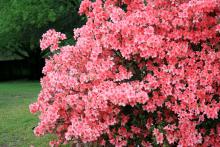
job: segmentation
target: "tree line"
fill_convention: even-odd
[[[69,40],[66,40],[70,43],[75,41],[71,39],[72,37],[72,29],[82,26],[84,23],[86,18],[82,16],[79,16],[78,11],[81,0],[25,0],[0,0],[0,55],[6,53],[11,56],[18,56],[18,57],[26,60],[31,72],[31,79],[37,79],[41,76],[41,72],[45,56],[48,52],[41,52],[39,45],[39,40],[44,32],[50,28],[53,28],[59,31],[63,32],[68,35]]]

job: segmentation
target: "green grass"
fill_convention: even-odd
[[[0,83],[0,147],[30,147],[30,145],[34,145],[36,147],[45,147],[49,146],[48,142],[54,138],[56,138],[51,135],[47,135],[43,137],[36,137],[33,133],[32,128],[37,125],[38,121],[39,121],[37,115],[32,115],[29,111],[29,104],[37,100],[37,96],[40,90],[40,86],[38,82],[18,81],[13,82],[4,82]]]

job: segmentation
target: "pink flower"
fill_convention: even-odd
[[[35,112],[39,111],[39,104],[38,103],[34,103],[30,105],[29,104],[29,109],[31,113],[37,113]]]
[[[45,34],[44,33],[41,40],[40,41],[40,46],[42,50],[47,49],[45,48],[51,47],[50,50],[53,51],[59,48],[58,44],[60,40],[62,40],[66,39],[66,35],[59,32],[57,32],[53,29],[48,30]]]
[[[141,145],[144,147],[152,147],[152,145],[148,142],[142,141]]]
[[[219,23],[216,27],[216,31],[219,32],[220,32],[220,27]]]
[[[136,134],[139,134],[141,131],[141,129],[137,127],[133,126],[131,126],[131,131]]]
[[[161,134],[157,128],[156,128],[153,130],[153,134],[156,138],[157,144],[163,144],[164,137],[162,132]]]

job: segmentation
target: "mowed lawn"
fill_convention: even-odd
[[[40,86],[39,82],[19,81],[15,81],[13,82],[1,82],[0,85],[0,147],[29,147],[32,145],[36,147],[47,147],[49,146],[48,142],[55,137],[51,136],[52,135],[47,135],[43,137],[36,137],[33,133],[32,128],[37,125],[38,121],[38,117],[36,115],[32,115],[29,111],[29,104],[37,100],[37,96],[40,90]]]

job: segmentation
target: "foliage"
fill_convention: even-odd
[[[25,59],[27,60],[32,74],[29,78],[34,79],[39,79],[41,73],[43,62],[42,58],[47,52],[40,54],[39,39],[44,32],[50,28],[55,28],[59,30],[68,34],[72,33],[72,28],[78,27],[82,25],[85,21],[85,17],[80,17],[77,13],[80,4],[80,0],[24,0],[0,0],[0,55],[5,56],[10,56]],[[73,42],[73,39],[69,39],[68,43],[69,42]]]
[[[33,49],[33,46],[38,46],[38,39],[42,34],[46,30],[52,27],[59,28],[60,31],[69,32],[71,31],[72,27],[74,27],[74,21],[79,21],[75,25],[79,25],[80,19],[77,14],[77,10],[79,6],[80,0],[57,0],[56,2],[52,0],[18,0],[20,1],[14,0],[1,0],[2,6],[1,4],[0,15],[1,19],[0,20],[0,46],[12,46],[12,45],[16,46],[29,43]],[[59,24],[65,22],[66,23],[61,25]]]
[[[218,23],[220,14],[220,1],[214,0],[168,0],[164,1],[158,0],[98,0],[94,1],[83,0],[79,12],[86,15],[88,19],[86,25],[74,31],[74,37],[77,41],[75,45],[58,46],[65,40],[65,35],[52,29],[44,34],[41,43],[42,50],[49,48],[54,54],[47,60],[43,71],[45,75],[41,81],[42,89],[36,103],[29,105],[32,113],[40,112],[40,123],[35,129],[35,135],[43,135],[47,133],[56,133],[59,140],[51,142],[51,146],[76,139],[86,142],[97,140],[102,144],[111,144],[115,146],[192,146],[220,146],[220,125],[219,114],[220,104],[219,100],[220,90],[220,68],[219,35],[220,27]]]

